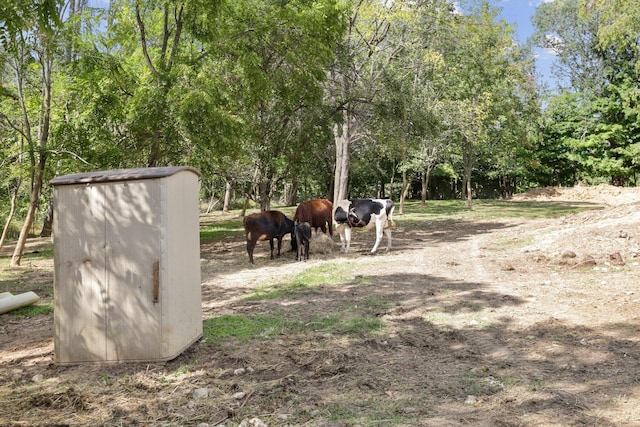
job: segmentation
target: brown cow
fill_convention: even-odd
[[[323,233],[327,233],[327,226],[329,235],[332,236],[332,213],[333,207],[332,202],[326,199],[315,199],[303,202],[297,207],[294,217],[294,221],[300,224],[301,223],[308,222],[311,227],[316,229],[316,233],[319,227]]]
[[[278,256],[280,256],[282,239],[288,233],[291,237],[292,251],[297,251],[297,246],[294,233],[295,226],[293,221],[285,216],[281,211],[266,211],[251,214],[244,218],[244,224],[247,247],[250,263],[254,264],[253,254],[257,241],[269,240],[271,249],[270,258],[274,259],[274,237],[278,242]]]

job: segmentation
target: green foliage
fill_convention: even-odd
[[[638,16],[640,8],[618,2],[595,2],[587,7],[585,3],[578,0],[560,0],[555,2],[542,5],[537,11],[534,21],[538,30],[536,39],[539,44],[548,46],[550,41],[555,41],[559,57],[559,70],[570,77],[571,87],[552,97],[545,115],[542,131],[540,153],[546,179],[559,184],[570,185],[580,181],[592,183],[606,181],[619,185],[625,184],[629,178],[635,179],[637,172],[638,116],[639,110],[637,98],[640,54],[634,41],[630,46],[627,34],[633,34],[638,24],[629,16]],[[618,15],[621,7],[628,15]],[[555,34],[555,39],[549,39],[547,34]]]

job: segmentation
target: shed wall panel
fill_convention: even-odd
[[[105,233],[105,242],[107,250],[107,297],[105,302],[107,310],[107,360],[132,360],[160,358],[162,354],[159,339],[161,328],[161,302],[155,303],[153,299],[153,266],[160,256],[161,211],[160,194],[161,180],[154,179],[126,182],[120,182],[104,185],[106,194]]]
[[[54,235],[62,237],[56,239],[56,249],[54,253],[55,285],[54,299],[55,313],[55,338],[54,343],[56,358],[62,360],[94,361],[103,360],[106,356],[106,344],[105,327],[106,311],[102,301],[106,292],[105,248],[103,243],[104,225],[104,193],[102,187],[68,186],[55,188],[55,202],[61,214],[57,215],[54,225]]]
[[[198,176],[189,172],[181,172],[166,180],[166,191],[163,198],[166,205],[166,223],[163,227],[167,244],[164,248],[162,267],[163,276],[166,280],[163,290],[163,314],[166,318],[163,322],[163,346],[165,351],[180,352],[202,335],[202,316],[199,223]]]

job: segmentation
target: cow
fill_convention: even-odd
[[[376,230],[376,241],[370,253],[375,253],[382,239],[384,233],[387,237],[387,252],[391,247],[391,227],[394,225],[392,217],[394,206],[393,201],[388,199],[356,199],[352,200],[343,200],[337,203],[334,213],[334,220],[336,224],[336,230],[340,233],[341,247],[342,251],[346,253],[350,249],[351,231],[353,227],[369,229],[375,226]]]
[[[333,206],[332,202],[326,199],[313,199],[301,203],[297,208],[293,218],[294,222],[301,223],[308,222],[312,228],[315,228],[316,233],[319,227],[323,233],[327,233],[327,229],[330,236],[332,236],[332,214]]]
[[[292,251],[297,251],[297,246],[294,234],[294,230],[295,226],[294,222],[279,211],[265,211],[247,215],[243,221],[247,246],[247,250],[251,264],[255,264],[253,256],[254,251],[257,241],[270,240],[270,259],[274,259],[274,239],[278,240],[278,257],[280,256],[282,240],[285,235],[289,234],[291,238]]]
[[[312,236],[311,225],[307,222],[303,222],[295,225],[295,234],[297,246],[297,251],[296,260],[301,261],[309,259],[309,251],[310,241]]]

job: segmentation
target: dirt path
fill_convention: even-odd
[[[247,343],[230,340],[222,346],[200,341],[175,360],[166,363],[60,367],[52,363],[52,315],[20,320],[0,315],[0,425],[165,425],[376,426],[640,426],[640,222],[638,204],[618,204],[559,219],[450,220],[429,222],[417,229],[404,227],[400,216],[396,220],[391,253],[368,254],[373,241],[372,233],[356,233],[350,254],[313,252],[309,262],[294,262],[292,253],[269,262],[264,242],[257,247],[255,267],[249,266],[243,242],[237,238],[201,247],[204,319],[222,316],[273,316],[305,325],[302,331],[266,332],[264,337]],[[332,319],[372,319],[384,326],[380,331],[351,333],[311,325]],[[290,288],[277,298],[245,299],[259,289],[266,292],[296,280],[317,283],[309,287]],[[206,397],[194,397],[195,390],[206,390]]]

